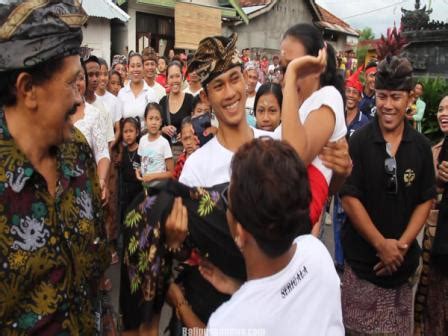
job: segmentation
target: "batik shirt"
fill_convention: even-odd
[[[17,146],[7,127],[3,110],[0,106],[0,335],[93,335],[94,331],[93,291],[99,277],[107,267],[108,255],[102,230],[103,220],[99,187],[93,155],[85,139],[78,130],[73,129],[72,139],[55,149],[57,159],[58,179],[55,198],[49,194],[45,179],[35,170],[30,162]]]

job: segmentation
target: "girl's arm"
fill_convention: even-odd
[[[166,160],[165,158],[166,167],[167,171],[165,172],[153,173],[147,174],[142,177],[143,182],[151,182],[155,180],[169,179],[173,178],[174,166],[174,162],[173,158],[167,158]]]
[[[326,61],[326,54],[325,50],[320,50],[318,57],[310,56],[306,56],[295,59],[289,63],[284,79],[285,83],[282,110],[282,138],[290,143],[297,152],[306,165],[312,162],[331,137],[336,121],[334,113],[330,107],[324,105],[310,113],[303,125],[298,115],[298,111],[303,102],[299,100],[297,89],[297,80],[307,76],[319,74],[325,69]]]

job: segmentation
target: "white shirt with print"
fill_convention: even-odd
[[[166,170],[166,164],[165,160],[173,157],[172,152],[170,146],[168,142],[163,136],[159,136],[156,140],[150,141],[147,134],[140,139],[137,155],[138,154],[141,158],[141,170],[142,176],[147,174],[165,172]]]

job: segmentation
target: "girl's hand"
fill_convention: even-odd
[[[170,125],[162,127],[162,133],[163,133],[169,136],[170,137],[174,136],[176,133],[176,128],[174,126]]]
[[[217,267],[209,261],[207,259],[201,258],[199,266],[199,270],[202,276],[215,287],[218,291],[222,293],[231,295],[237,291],[241,287],[241,283],[236,279],[226,275]]]
[[[320,74],[324,72],[326,67],[327,56],[326,47],[322,48],[324,49],[320,49],[317,57],[309,55],[304,56],[296,58],[289,63],[285,75],[285,82],[288,83],[288,80],[290,79],[295,83],[297,79],[306,77],[307,76],[315,74]]]
[[[332,170],[336,174],[340,176],[346,177],[350,176],[353,166],[352,161],[349,154],[349,150],[348,143],[345,137],[335,142],[330,142],[325,145],[320,152],[319,157],[324,165],[326,167]]]
[[[137,180],[144,182],[143,181],[143,177],[142,177],[140,169],[135,169],[135,172]]]
[[[142,180],[147,183],[149,183],[153,181],[154,180],[153,175],[154,174],[147,174],[143,176]]]

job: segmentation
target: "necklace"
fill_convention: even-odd
[[[134,162],[134,159],[137,153],[137,150],[135,150],[132,156],[129,154],[129,150],[127,151],[127,155],[128,157],[130,162],[134,169],[136,169],[138,165],[137,162]]]

